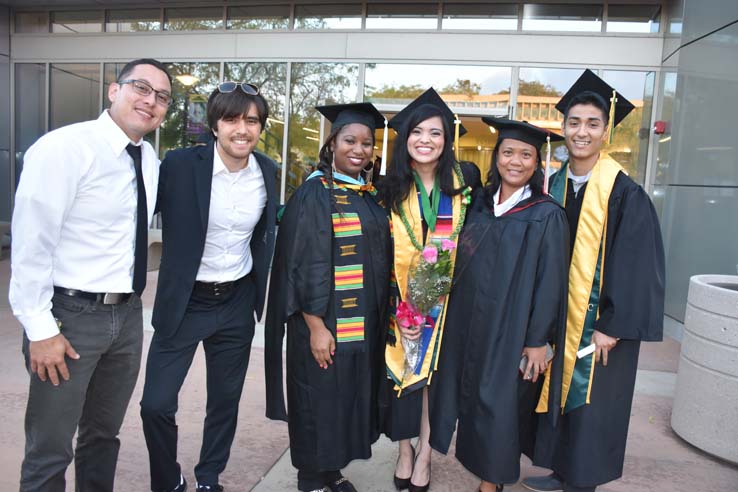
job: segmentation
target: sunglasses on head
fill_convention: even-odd
[[[221,83],[217,86],[219,93],[229,93],[234,92],[238,87],[246,94],[250,95],[255,96],[260,94],[260,90],[257,85],[245,82],[225,81]]]

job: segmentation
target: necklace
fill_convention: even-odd
[[[459,220],[450,237],[449,240],[455,242],[458,235],[465,220],[466,209],[471,200],[470,198],[471,190],[469,187],[465,187],[462,192],[461,203],[461,208]],[[424,248],[417,239],[414,233],[413,227],[410,224],[404,209],[404,207],[400,207],[399,214],[406,231],[413,245],[417,250],[422,252]],[[462,186],[465,185],[462,172],[458,163],[454,163],[454,171],[458,179]]]

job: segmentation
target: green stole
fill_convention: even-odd
[[[563,369],[561,406],[564,414],[589,402],[595,363],[595,353],[590,354],[580,359],[576,352],[590,345],[596,321],[599,317],[599,299],[604,273],[604,265],[609,198],[618,172],[625,172],[621,165],[604,153],[595,165],[587,184],[579,217],[569,273],[567,319]],[[568,160],[552,178],[550,193],[562,206],[566,205],[568,181]],[[550,378],[548,372],[536,411],[543,414],[547,411]]]

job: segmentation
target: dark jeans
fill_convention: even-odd
[[[179,484],[181,469],[177,461],[177,428],[175,417],[178,407],[178,394],[190,367],[198,345],[202,340],[205,353],[207,373],[207,403],[200,459],[194,471],[199,485],[216,485],[221,472],[225,469],[236,430],[239,404],[248,364],[255,325],[254,308],[256,289],[251,274],[227,294],[218,297],[192,294],[182,323],[176,333],[168,338],[161,337],[155,332],[149,349],[144,390],[141,405],[143,428],[149,453],[152,491],[171,491]]]
[[[104,305],[84,299],[54,294],[52,314],[62,322],[61,331],[81,357],[77,360],[66,359],[71,378],[55,387],[48,381],[43,383],[36,375],[31,374],[25,421],[26,447],[21,472],[20,492],[65,492],[65,470],[74,457],[76,476],[76,491],[112,491],[120,442],[117,437],[139,372],[142,344],[142,311],[140,298],[134,294],[127,303],[116,305]],[[30,371],[28,340],[24,334],[23,351],[27,367]],[[73,436],[78,429],[76,448],[72,448]]]

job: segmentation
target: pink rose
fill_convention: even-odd
[[[443,239],[441,243],[441,247],[442,251],[450,251],[455,250],[456,246],[455,242],[447,239]]]
[[[428,246],[423,249],[422,255],[426,262],[430,264],[436,264],[438,257],[438,249],[434,246]]]

